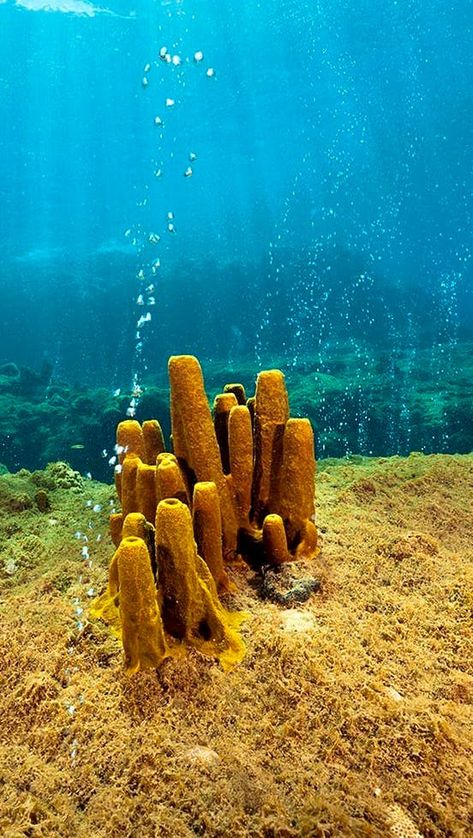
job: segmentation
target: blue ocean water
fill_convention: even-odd
[[[473,70],[471,60],[473,5],[469,0],[385,0],[247,0],[112,0],[96,5],[86,0],[0,0],[0,326],[2,338],[0,362],[39,369],[45,358],[52,367],[51,379],[91,388],[129,388],[161,378],[169,354],[192,351],[205,363],[239,371],[277,365],[304,378],[304,400],[316,402],[322,432],[341,426],[323,453],[406,453],[415,443],[427,450],[463,450],[473,447],[473,431],[462,401],[468,399],[473,341],[472,204]],[[386,437],[370,440],[370,380],[377,387],[382,376]],[[336,416],[324,407],[337,379],[338,392],[357,387],[357,411]],[[416,437],[415,429],[426,411],[441,413],[437,429]],[[7,461],[10,436],[1,443],[0,460]],[[427,382],[421,405],[416,400],[418,381]]]

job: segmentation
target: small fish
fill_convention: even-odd
[[[173,220],[174,218],[174,213],[172,211],[168,211],[167,214],[167,219],[169,220]]]
[[[171,222],[169,224],[168,222],[167,228],[168,232],[172,234],[176,234],[174,233],[176,232],[174,224]]]
[[[184,175],[184,177],[188,178],[193,176],[193,170],[190,166],[185,170]]]
[[[149,72],[151,68],[151,64],[149,63],[147,63],[144,68],[144,73],[148,73]]]
[[[116,397],[120,396],[121,390],[122,389],[118,388],[113,392],[113,397]]]
[[[142,306],[144,305],[144,298],[142,294],[140,294],[137,299],[136,302],[137,305]]]
[[[163,122],[160,116],[158,114],[154,119],[154,124],[157,126],[163,126]]]
[[[163,169],[159,168],[154,172],[155,177],[159,178],[160,177],[162,176],[162,170]]]
[[[194,162],[197,158],[197,154],[191,151],[189,154],[189,160],[190,162]]]
[[[166,108],[167,107],[173,107],[175,104],[175,100],[169,97],[167,97],[165,101]]]
[[[180,56],[176,54],[172,56],[172,63],[174,66],[178,66],[181,64],[181,60]]]
[[[148,79],[145,75],[142,79],[142,87],[147,87],[149,83]]]
[[[85,448],[85,444],[81,444],[77,443],[79,444],[74,444],[69,447],[73,450],[81,450]]]
[[[211,78],[215,76],[215,69],[211,67],[209,67],[206,72],[206,76],[209,78]]]
[[[197,63],[201,62],[203,60],[204,56],[203,51],[199,50],[194,53],[194,61]]]
[[[148,239],[149,243],[153,244],[157,244],[160,240],[160,236],[158,234],[154,233],[150,233]]]
[[[160,48],[159,53],[159,57],[163,60],[165,60],[168,53],[167,47],[164,46]]]

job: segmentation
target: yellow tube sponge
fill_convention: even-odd
[[[115,547],[118,547],[122,537],[123,515],[120,513],[112,513],[110,516],[110,533],[111,539]]]
[[[231,409],[238,404],[236,397],[233,393],[223,393],[216,396],[214,402],[214,422],[215,432],[220,451],[222,467],[225,474],[229,474],[230,468],[228,434],[228,422]]]
[[[117,426],[116,437],[116,449],[118,453],[118,458],[119,464],[115,470],[115,484],[117,493],[120,500],[122,500],[122,465],[127,455],[135,455],[144,461],[145,457],[145,448],[142,430],[140,423],[136,420],[122,420]]]
[[[222,537],[220,503],[216,485],[212,482],[197,482],[194,488],[192,513],[193,529],[199,555],[204,559],[211,573],[219,591],[228,591],[230,587],[229,580],[223,564]]]
[[[236,548],[237,522],[230,489],[222,468],[220,452],[215,433],[210,409],[205,391],[201,367],[194,356],[182,355],[171,357],[169,361],[169,373],[171,389],[171,419],[174,451],[179,461],[182,459],[198,481],[210,481],[216,484],[220,499],[224,548],[225,553],[234,553]]]
[[[300,541],[297,546],[295,552],[295,559],[312,559],[320,552],[320,548],[318,548],[318,542],[317,529],[313,521],[306,520],[300,532]]]
[[[103,619],[111,628],[113,633],[121,640],[122,636],[121,621],[119,609],[119,592],[120,586],[118,561],[120,554],[120,541],[109,565],[107,589],[91,603],[90,612],[93,617]],[[154,526],[140,513],[129,513],[120,527],[120,537],[121,543],[130,538],[141,540],[146,544],[149,564],[154,581],[156,572]]]
[[[137,512],[135,513],[129,513],[124,521],[122,531],[122,538],[134,537],[142,539],[146,544],[151,561],[152,570],[154,575],[156,571],[155,554],[154,524],[150,523],[142,513]]]
[[[251,420],[252,422],[252,427],[254,427],[255,413],[255,396],[254,396],[247,398],[246,406],[247,406],[250,413]]]
[[[224,386],[223,393],[233,393],[235,396],[239,405],[246,405],[246,396],[245,389],[243,385],[239,383],[229,383]]]
[[[109,565],[107,590],[91,603],[91,614],[96,617],[100,617],[111,626],[116,636],[121,637],[120,618],[118,608],[119,579],[118,574],[118,548],[123,538],[134,537],[141,538],[146,542],[149,550],[150,542],[148,528],[154,533],[154,527],[148,524],[144,516],[139,513],[129,513],[124,520],[122,515],[113,514],[110,519],[112,539],[117,548]],[[154,553],[154,545],[152,541],[153,551]]]
[[[142,429],[140,424],[137,420],[129,419],[120,422],[117,427],[116,438],[117,445],[119,448],[119,462],[122,463],[126,455],[131,454],[135,454],[144,461],[146,460],[145,446]]]
[[[145,453],[145,462],[149,465],[155,465],[157,456],[161,453],[165,451],[164,437],[160,423],[154,419],[143,421],[142,430]]]
[[[244,643],[235,629],[245,617],[240,614],[230,614],[220,605],[214,580],[205,562],[198,556],[193,531],[191,513],[187,506],[176,499],[172,498],[159,502],[156,517],[156,548],[159,582],[162,593],[162,616],[165,629],[172,637],[185,642],[207,655],[218,658],[224,669],[228,669],[240,662],[245,653]]]
[[[121,474],[121,501],[123,520],[131,512],[138,512],[138,507],[136,487],[138,467],[141,462],[140,458],[136,455],[132,453],[126,456],[123,462]]]
[[[282,518],[278,514],[271,513],[266,516],[263,523],[263,545],[266,563],[273,565],[277,565],[292,560],[288,550],[286,534]]]
[[[158,455],[156,469],[156,498],[158,502],[169,497],[175,497],[190,506],[190,500],[184,476],[181,470],[176,457],[168,452]]]
[[[240,527],[248,527],[251,507],[252,484],[253,478],[253,441],[252,422],[250,412],[246,405],[238,405],[233,407],[230,413],[228,429],[231,480]]]
[[[296,549],[306,539],[307,552],[303,546],[298,553],[313,552],[316,546],[316,534],[313,522],[315,514],[314,486],[316,465],[315,460],[313,431],[310,421],[306,419],[293,418],[288,420],[284,432],[282,465],[280,475],[277,509],[284,521],[288,543],[290,550]]]
[[[256,523],[261,525],[266,514],[272,511],[272,502],[282,461],[282,447],[284,428],[289,416],[288,397],[283,373],[278,370],[269,370],[261,372],[258,376],[256,384],[254,429],[255,445],[255,458],[253,492],[253,512]]]
[[[167,653],[167,648],[158,605],[156,587],[152,572],[149,554],[144,541],[134,536],[123,539],[118,549],[119,607],[123,648],[125,653],[125,671],[130,675],[142,669],[155,668],[159,666]]]
[[[146,520],[152,523],[155,519],[156,509],[157,504],[155,483],[156,481],[156,466],[147,464],[139,461],[136,476],[136,502],[137,510],[145,516]]]

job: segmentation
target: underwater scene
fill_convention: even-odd
[[[0,650],[0,834],[6,838],[334,838],[341,836],[464,838],[473,834],[473,346],[473,2],[466,0],[95,0],[0,0]]]

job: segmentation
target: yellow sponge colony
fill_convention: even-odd
[[[276,565],[296,559],[312,559],[317,553],[314,494],[315,464],[313,431],[307,419],[289,419],[288,398],[283,375],[279,370],[263,371],[257,379],[255,396],[247,400],[242,385],[229,383],[215,399],[213,416],[205,391],[202,371],[196,357],[183,355],[169,358],[173,453],[165,452],[163,432],[157,420],[121,422],[117,429],[118,468],[115,481],[123,512],[111,516],[111,537],[117,549],[110,566],[108,589],[92,605],[92,614],[105,620],[123,643],[127,673],[156,666],[184,644],[218,659],[226,670],[242,660],[246,649],[237,630],[245,615],[229,613],[218,598],[232,588],[226,568],[239,556],[253,565]]]

